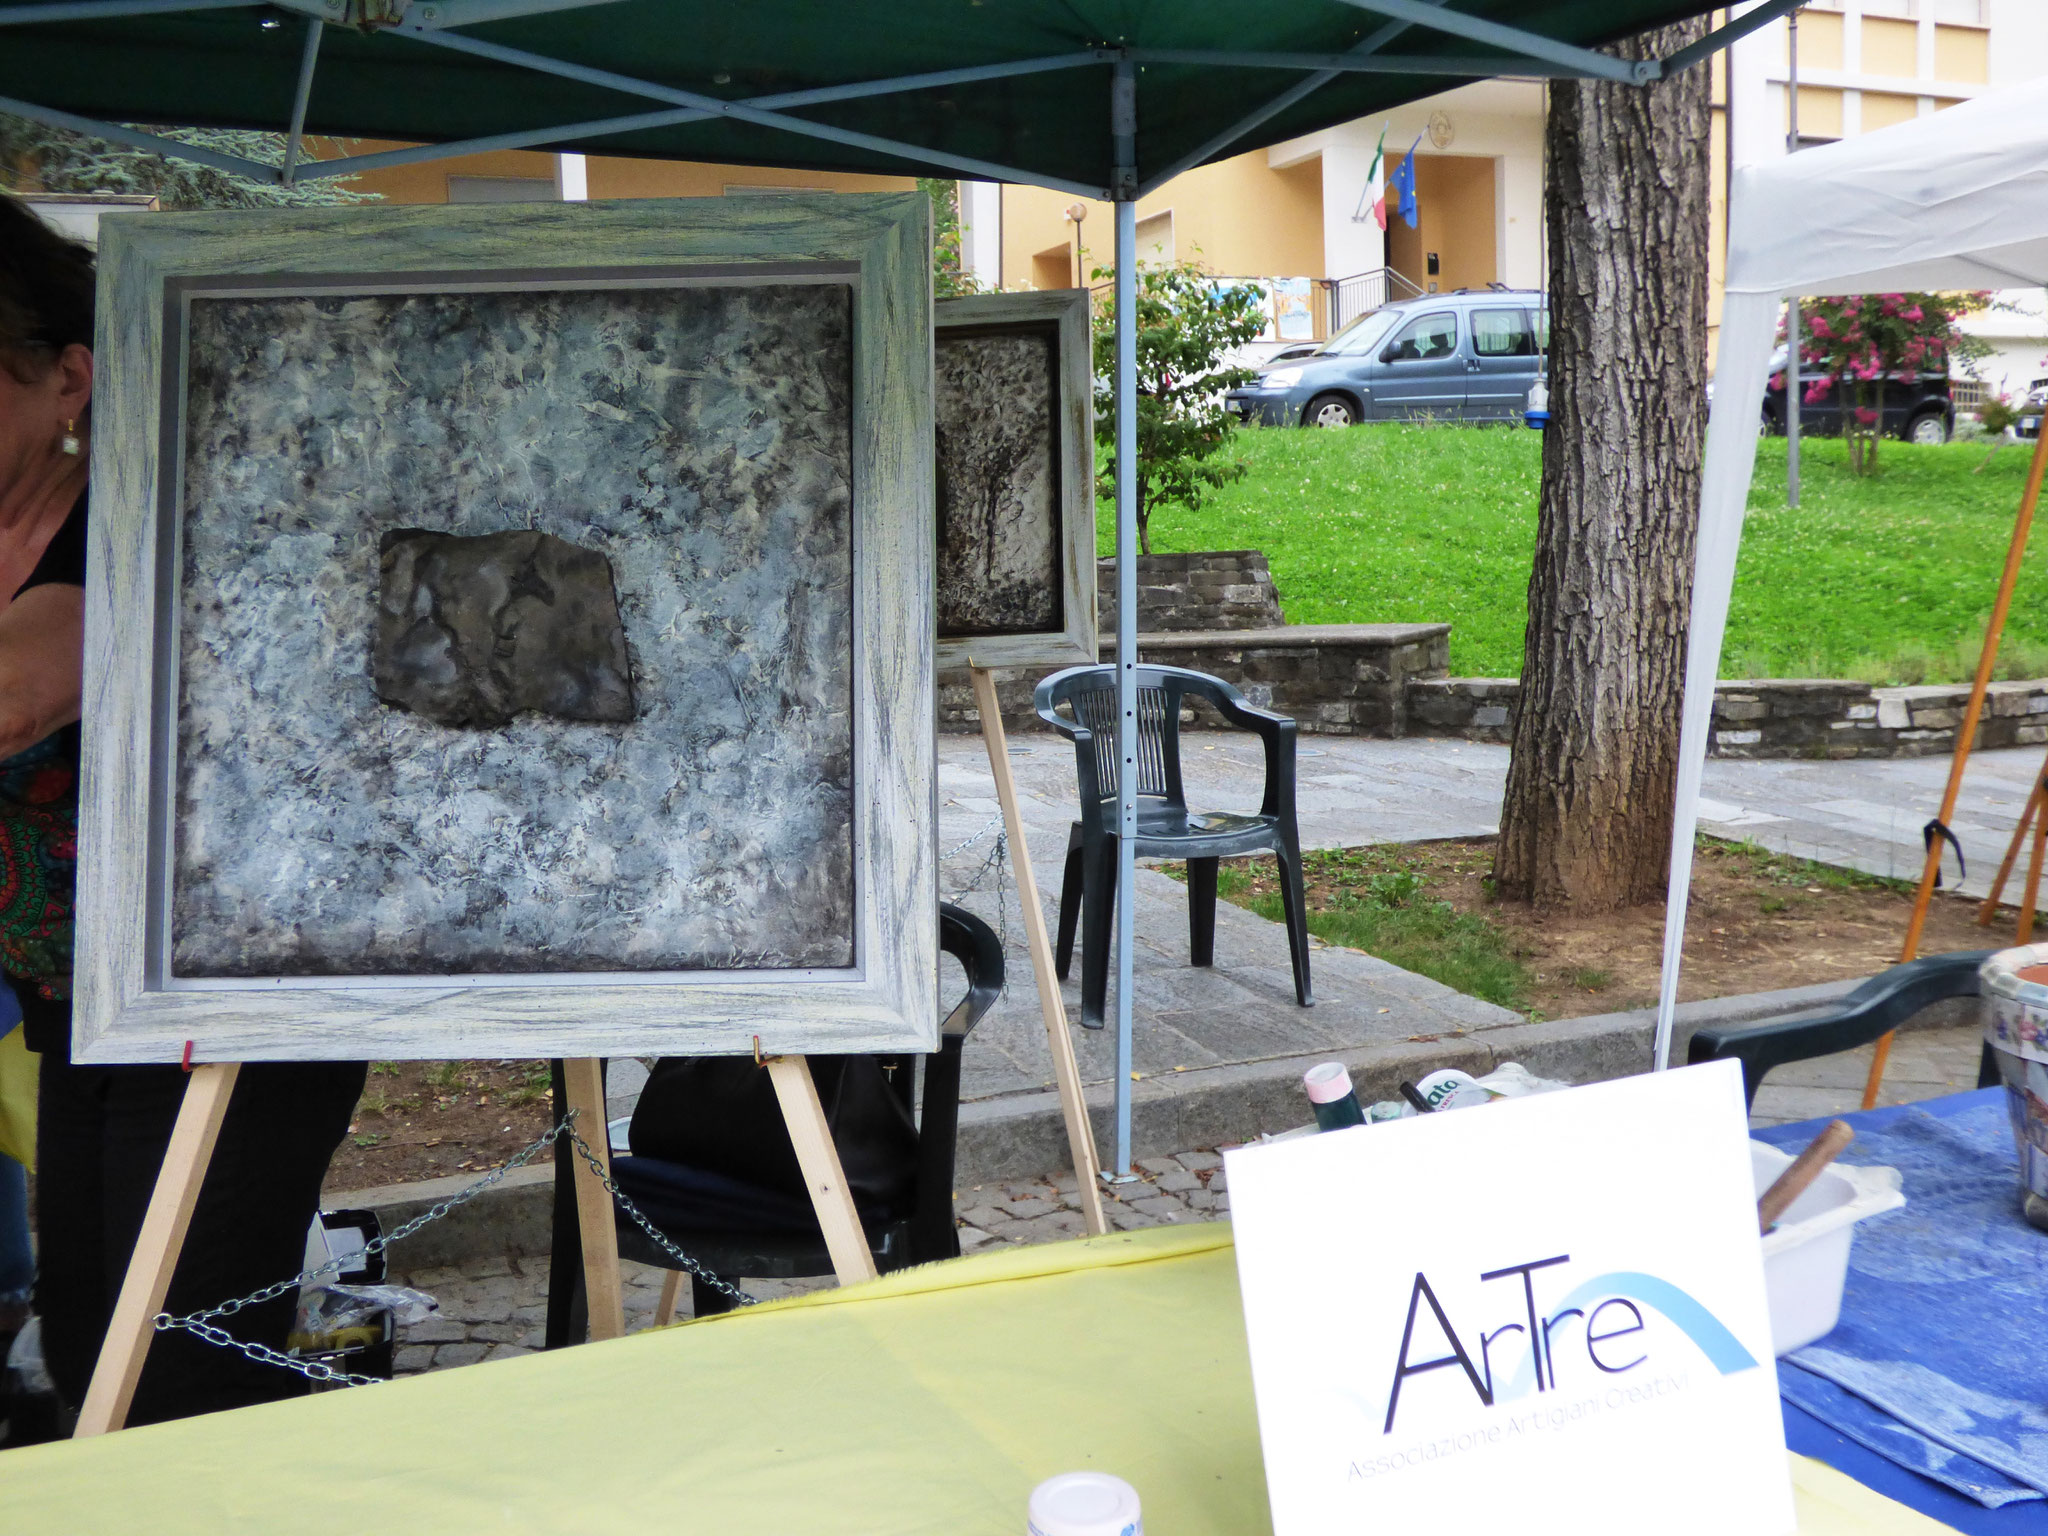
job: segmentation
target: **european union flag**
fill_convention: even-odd
[[[1418,226],[1418,209],[1415,176],[1415,154],[1423,135],[1419,135],[1389,182],[1389,190],[1397,194],[1400,214],[1410,229]]]

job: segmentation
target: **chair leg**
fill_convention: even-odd
[[[1214,964],[1214,941],[1219,859],[1211,857],[1187,859],[1188,893],[1188,909],[1191,945],[1191,965],[1198,967],[1208,967]]]
[[[1117,841],[1105,837],[1086,860],[1083,896],[1082,969],[1082,1023],[1085,1028],[1100,1029],[1104,1027],[1109,958],[1113,937],[1117,876]]]
[[[735,1304],[728,1298],[706,1284],[702,1279],[692,1274],[691,1279],[694,1315],[699,1318],[732,1311]]]
[[[677,1270],[667,1270],[664,1275],[664,1279],[655,1309],[652,1326],[662,1328],[674,1320],[679,1300],[681,1284],[684,1272]]]
[[[1084,880],[1084,849],[1079,826],[1071,831],[1063,876],[1057,923],[1056,974],[1060,981],[1069,979],[1076,929],[1081,914]]]
[[[1296,840],[1289,839],[1276,846],[1275,852],[1281,875],[1281,888],[1291,961],[1299,1006],[1313,1006],[1311,982],[1309,937],[1306,926],[1305,898],[1301,854]]]

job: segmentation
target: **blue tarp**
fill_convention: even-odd
[[[2001,1088],[1851,1118],[1859,1133],[1844,1162],[1896,1166],[1903,1176],[1908,1205],[1858,1227],[1840,1324],[1829,1335],[1780,1362],[1781,1391],[1786,1400],[1849,1439],[1914,1472],[1949,1486],[1991,1509],[2025,1503],[2048,1517],[2048,1379],[2048,1237],[2021,1219],[2011,1131]],[[1757,1132],[1759,1139],[1795,1151],[1819,1129],[1818,1122]]]

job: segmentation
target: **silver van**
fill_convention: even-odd
[[[1548,340],[1548,317],[1541,292],[1500,288],[1425,295],[1386,305],[1354,320],[1313,354],[1269,365],[1252,384],[1226,393],[1226,406],[1243,419],[1277,425],[1340,427],[1366,421],[1426,418],[1453,422],[1520,422]]]

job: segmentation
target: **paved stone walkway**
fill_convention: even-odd
[[[545,1258],[485,1261],[402,1277],[437,1297],[441,1315],[404,1333],[396,1362],[400,1375],[528,1354],[542,1345],[548,1268]],[[1072,1175],[1060,1179],[963,1188],[957,1195],[963,1252],[1064,1240],[1085,1233]],[[1216,1150],[1203,1149],[1139,1161],[1137,1180],[1111,1189],[1106,1213],[1116,1230],[1227,1217],[1230,1209],[1223,1159]],[[1751,1123],[1758,1125],[1785,1123],[1854,1109],[1859,1102],[1871,1052],[1867,1049],[1778,1069],[1759,1092]],[[1974,1026],[1904,1033],[1898,1037],[1887,1074],[1884,1103],[1911,1102],[1974,1087],[1980,1037]],[[651,1324],[663,1277],[660,1269],[625,1264],[627,1329],[637,1331]],[[749,1293],[769,1299],[828,1284],[820,1281],[743,1283]],[[690,1312],[688,1287],[683,1288],[683,1314]]]

